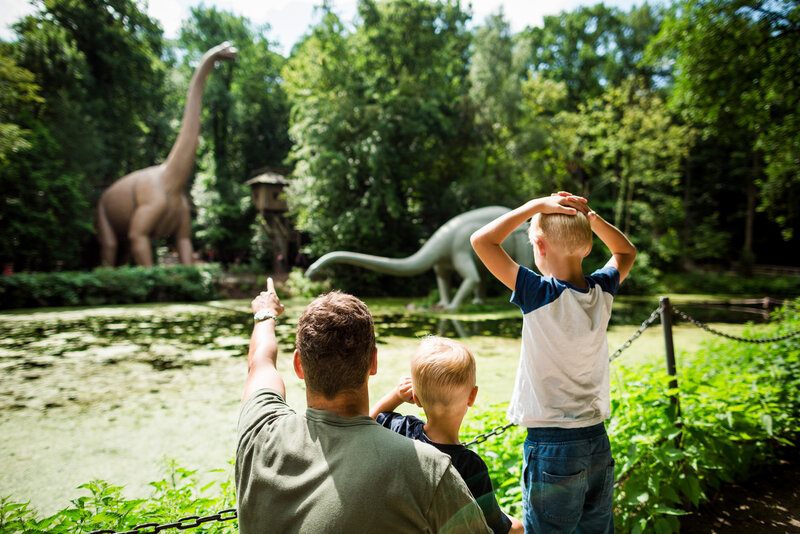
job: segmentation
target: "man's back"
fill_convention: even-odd
[[[447,456],[426,445],[405,438],[383,428],[367,416],[348,418],[320,410],[309,409],[303,414],[296,414],[275,391],[261,389],[244,402],[239,422],[239,442],[236,461],[236,486],[241,530],[244,534],[268,532],[484,532],[488,530],[480,512]]]

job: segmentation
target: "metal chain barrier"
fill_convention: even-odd
[[[236,508],[229,508],[208,516],[188,516],[173,522],[163,524],[153,523],[145,523],[136,526],[131,530],[120,532],[108,529],[92,531],[90,534],[155,534],[163,530],[170,529],[186,530],[197,527],[204,523],[229,521],[237,519],[238,516]]]
[[[630,347],[633,342],[640,337],[645,330],[658,318],[664,307],[658,306],[651,314],[622,346],[615,351],[610,357],[609,361],[615,360],[625,350]]]
[[[712,328],[698,320],[690,316],[684,312],[673,306],[673,311],[683,319],[712,334],[736,341],[757,344],[777,342],[791,338],[800,335],[800,329],[793,331],[781,336],[766,338],[753,339],[736,336],[719,331]]]

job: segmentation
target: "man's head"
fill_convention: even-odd
[[[529,239],[536,250],[537,239],[543,239],[551,251],[564,255],[585,257],[591,251],[593,234],[589,220],[583,213],[579,212],[575,215],[559,214],[537,214],[532,218],[529,230]]]
[[[440,406],[445,408],[455,400],[462,400],[470,396],[470,405],[474,399],[474,393],[476,382],[476,372],[475,359],[467,347],[458,341],[436,336],[428,336],[422,340],[411,360],[411,370],[414,393],[420,403],[427,411]]]
[[[298,320],[296,346],[302,367],[303,377],[309,390],[331,399],[342,391],[359,389],[366,383],[371,367],[376,347],[373,320],[370,312],[366,305],[356,297],[337,291],[333,291],[314,300],[306,308]]]

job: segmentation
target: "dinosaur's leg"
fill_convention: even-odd
[[[486,296],[486,276],[481,276],[478,284],[475,289],[474,295],[473,304],[481,304],[485,302]]]
[[[136,264],[140,266],[151,267],[153,264],[153,259],[150,236],[159,219],[163,214],[166,202],[155,202],[147,205],[140,206],[134,213],[131,220],[129,232],[129,238],[133,257]]]
[[[477,266],[470,250],[458,252],[453,258],[454,269],[461,275],[463,279],[455,296],[447,307],[447,309],[457,309],[470,292],[480,283],[480,278]]]
[[[101,264],[104,266],[115,266],[118,245],[118,241],[105,212],[104,204],[102,198],[98,206],[96,223],[99,243],[101,248]]]
[[[181,264],[186,265],[192,265],[193,261],[193,250],[191,242],[191,221],[188,200],[184,197],[181,202],[180,215],[181,220],[179,229],[176,235],[176,246]]]
[[[451,290],[450,280],[452,271],[450,268],[440,264],[434,264],[433,268],[436,276],[437,286],[439,291],[440,297],[438,304],[438,306],[447,307],[449,303],[449,299]]]

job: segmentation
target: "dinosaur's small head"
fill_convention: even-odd
[[[232,45],[231,41],[226,41],[208,51],[209,54],[214,56],[215,60],[224,60],[228,61],[237,59],[238,53],[238,49]]]

